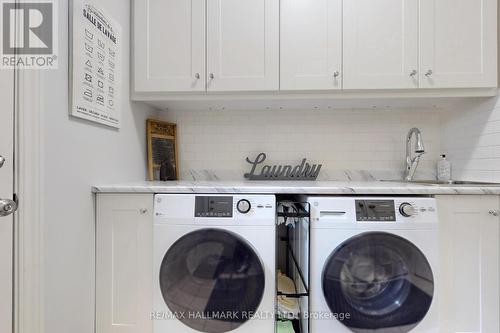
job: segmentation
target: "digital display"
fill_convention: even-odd
[[[233,215],[233,197],[229,196],[196,196],[195,201],[195,217],[220,218],[231,218]]]
[[[394,200],[355,200],[356,210],[356,220],[362,222],[396,222],[396,216],[395,205]]]

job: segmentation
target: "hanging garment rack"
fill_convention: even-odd
[[[293,259],[291,260],[296,269],[301,281],[304,288],[305,292],[301,293],[286,293],[278,292],[277,295],[281,296],[285,296],[295,298],[305,297],[309,296],[309,288],[302,268],[301,268],[293,249],[290,244],[290,240],[289,229],[287,229],[287,237],[280,237],[280,241],[284,241],[286,244],[287,253],[286,260],[287,271],[290,265],[289,258]],[[278,212],[277,215],[278,217],[282,217],[286,224],[287,218],[307,218],[309,223],[310,219],[310,204],[306,202],[294,202],[292,203],[296,210],[297,211],[290,211]],[[310,250],[310,241],[307,245]],[[310,261],[308,257],[307,263],[308,265]]]

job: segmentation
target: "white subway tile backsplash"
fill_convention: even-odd
[[[162,113],[165,120],[177,123],[178,133],[179,160],[181,171],[198,170],[231,171],[232,174],[241,174],[249,168],[244,158],[253,156],[263,151],[267,153],[270,161],[278,163],[295,162],[306,156],[311,162],[323,163],[323,174],[336,175],[345,170],[391,171],[400,173],[404,169],[405,147],[405,137],[410,128],[417,127],[421,128],[427,152],[423,157],[420,168],[434,173],[436,162],[440,153],[440,116],[438,112],[426,110],[295,110],[249,111],[233,110],[203,111],[169,110]]]
[[[459,110],[450,110],[442,119],[443,132],[442,137],[442,145],[453,164],[453,176],[457,179],[483,181],[491,181],[500,182],[500,104],[497,97],[465,104]]]

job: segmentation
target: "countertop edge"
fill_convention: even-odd
[[[233,186],[230,182],[224,184],[201,182],[175,182],[167,184],[157,183],[104,185],[92,186],[92,193],[138,193],[165,194],[172,193],[185,194],[194,193],[215,194],[219,193],[246,194],[299,194],[322,195],[440,195],[500,195],[500,186],[468,186],[424,185],[400,183],[358,182],[350,184],[346,182],[320,182],[304,185],[293,183],[282,184],[242,183],[235,182]]]

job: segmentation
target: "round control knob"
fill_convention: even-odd
[[[414,215],[415,213],[415,208],[409,203],[402,203],[399,208],[400,213],[405,217],[410,217]]]
[[[248,200],[244,199],[237,201],[237,205],[236,207],[239,213],[245,214],[249,212],[251,209],[251,204]]]

